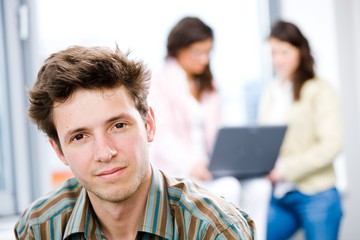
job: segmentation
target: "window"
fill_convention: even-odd
[[[22,57],[22,41],[19,36],[18,13],[19,2],[15,0],[0,0],[0,197],[1,201],[0,208],[0,217],[19,212],[23,210],[29,203],[31,199],[31,183],[29,167],[29,159],[30,155],[29,150],[28,132],[25,107],[25,82]]]
[[[0,196],[2,203],[0,206],[0,216],[13,214],[15,212],[14,199],[14,189],[13,184],[14,180],[12,172],[13,170],[11,152],[11,142],[10,121],[8,113],[9,112],[8,97],[8,87],[6,79],[7,79],[7,68],[5,60],[5,47],[4,30],[5,28],[3,16],[3,5],[1,0],[0,3],[0,16],[1,14],[0,23]]]

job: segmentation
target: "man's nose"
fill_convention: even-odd
[[[103,136],[98,136],[95,141],[95,157],[96,161],[102,161],[100,162],[109,161],[117,154],[117,151],[114,143],[110,136],[106,135],[101,135]]]

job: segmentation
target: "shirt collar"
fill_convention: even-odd
[[[152,166],[152,180],[148,196],[146,205],[144,221],[142,226],[140,226],[139,231],[157,235],[163,238],[168,239],[173,239],[174,229],[170,206],[167,191],[167,186],[163,175],[156,167]]]
[[[66,239],[73,234],[77,234],[82,233],[86,239],[90,239],[92,237],[96,236],[96,239],[102,239],[100,226],[98,223],[94,214],[85,188],[83,188],[80,193],[75,204],[66,227],[64,234],[64,239]]]
[[[167,195],[167,189],[163,174],[156,168],[152,165],[152,175],[151,184],[148,195],[147,200],[143,224],[140,226],[138,231],[153,234],[166,239],[173,239],[174,229],[171,212],[169,201]],[[101,230],[94,214],[85,188],[83,188],[76,202],[66,227],[64,234],[64,239],[68,238],[70,235],[82,233],[86,239],[90,239],[90,236],[96,235],[97,239],[101,239]]]

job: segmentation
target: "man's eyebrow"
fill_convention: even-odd
[[[106,123],[110,123],[120,119],[133,119],[133,116],[130,114],[124,113],[122,113],[118,115],[112,117],[107,120],[106,119]]]

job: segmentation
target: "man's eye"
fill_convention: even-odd
[[[124,127],[126,125],[123,123],[116,123],[115,126],[115,128],[119,129]]]
[[[82,134],[77,134],[74,138],[73,136],[73,141],[78,141],[84,138],[84,135]]]

